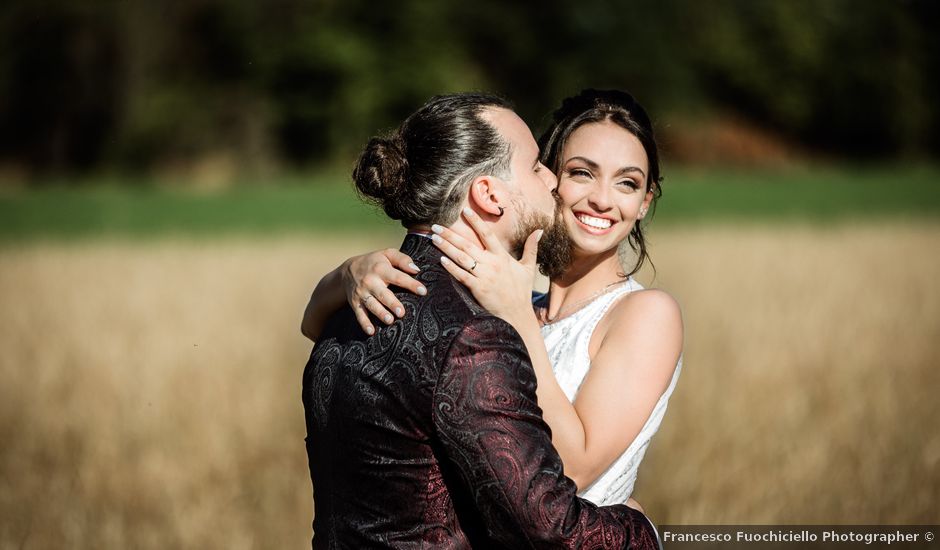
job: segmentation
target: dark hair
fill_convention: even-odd
[[[629,131],[640,141],[648,157],[649,171],[646,190],[653,193],[649,215],[643,221],[651,218],[657,201],[662,195],[662,177],[660,173],[659,157],[651,121],[644,108],[628,93],[622,91],[586,89],[574,96],[565,99],[552,116],[552,122],[539,139],[542,163],[560,175],[563,149],[570,135],[584,124],[610,121]],[[637,255],[636,263],[626,276],[635,274],[646,260],[650,261],[640,221],[637,221],[627,240],[630,247]]]
[[[362,152],[353,171],[353,179],[361,197],[382,207],[390,218],[400,220],[403,226],[436,223],[448,226],[456,221],[469,184],[476,177],[488,174],[506,178],[510,177],[511,146],[483,116],[487,108],[511,109],[510,103],[496,96],[474,93],[462,93],[434,97],[404,121],[396,130],[386,137],[372,137]]]

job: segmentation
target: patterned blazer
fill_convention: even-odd
[[[562,465],[536,401],[536,377],[521,337],[509,324],[485,311],[440,265],[441,252],[426,237],[409,234],[401,247],[422,270],[418,277],[429,290],[423,298],[405,291],[396,293],[406,308],[406,316],[368,336],[359,328],[348,306],[330,318],[304,369],[302,394],[307,426],[306,445],[314,494],[313,548],[513,548],[656,548],[656,534],[644,515],[623,505],[598,507],[577,497],[575,484],[563,474]]]

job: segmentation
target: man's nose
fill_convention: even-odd
[[[556,191],[558,184],[558,179],[552,171],[543,168],[543,172],[547,174],[544,181],[550,192],[554,193]]]

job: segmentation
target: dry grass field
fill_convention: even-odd
[[[0,548],[309,548],[311,493],[305,454],[299,377],[310,347],[298,332],[300,312],[317,277],[352,251],[391,244],[383,241],[301,238],[189,241],[91,241],[78,243],[10,245],[0,252]],[[671,291],[682,303],[686,324],[685,368],[665,421],[641,469],[637,497],[657,523],[940,523],[940,286],[940,226],[935,221],[892,225],[675,227],[652,235],[652,252],[659,271],[655,284]]]

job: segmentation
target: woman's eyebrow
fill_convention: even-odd
[[[587,164],[590,169],[597,171],[599,167],[597,163],[585,157],[579,156],[569,158],[566,162],[566,164],[572,161],[577,160]]]
[[[620,168],[615,174],[615,177],[627,173],[634,172],[638,172],[645,178],[646,176],[644,170],[635,166],[628,166]],[[599,165],[595,162],[583,156],[576,156],[568,159],[569,162],[577,160],[587,164],[590,169],[596,171],[599,169]]]
[[[646,177],[645,173],[641,168],[634,166],[627,166],[620,169],[616,172],[615,177],[626,173],[635,172],[639,172],[644,178]]]

